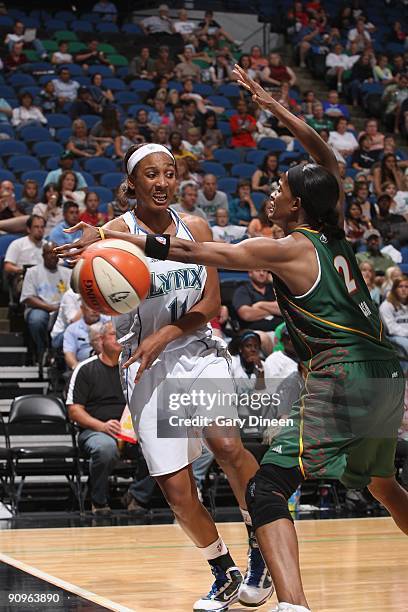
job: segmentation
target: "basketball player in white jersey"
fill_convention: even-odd
[[[259,467],[255,459],[244,447],[237,432],[219,431],[213,426],[202,429],[202,434],[226,475],[237,499],[249,534],[248,569],[243,580],[216,528],[215,523],[199,500],[191,468],[192,463],[203,451],[200,437],[158,437],[158,418],[166,382],[187,378],[185,386],[202,381],[228,393],[234,393],[230,375],[228,355],[224,343],[212,337],[211,326],[207,323],[219,313],[220,299],[217,270],[194,264],[161,261],[147,253],[152,279],[149,295],[134,312],[116,318],[118,339],[123,344],[122,360],[125,392],[134,423],[150,473],[155,477],[179,523],[208,561],[215,580],[209,593],[194,604],[194,611],[223,611],[237,601],[252,607],[262,605],[273,593],[273,585],[252,531],[250,517],[246,509],[245,492],[247,484]],[[125,157],[128,178],[122,188],[124,197],[137,199],[137,208],[108,223],[104,228],[115,231],[143,235],[166,233],[183,239],[203,242],[212,240],[211,231],[206,222],[196,217],[178,214],[169,207],[177,185],[175,158],[166,147],[155,144],[131,146]],[[97,232],[96,240],[103,236],[103,231],[81,224],[75,227]]]

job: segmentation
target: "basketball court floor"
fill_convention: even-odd
[[[7,612],[38,610],[45,612],[58,612],[62,610],[95,612],[105,610],[147,612],[190,612],[195,599],[209,588],[211,576],[201,556],[177,525],[113,526],[28,529],[12,529],[0,531],[0,610]],[[305,587],[313,612],[372,612],[378,610],[404,612],[408,611],[408,541],[388,517],[387,518],[306,520],[296,522]],[[219,529],[239,566],[244,570],[246,557],[246,533],[242,523],[219,523]],[[265,612],[273,608],[276,601],[275,596],[259,610]],[[230,609],[239,612],[250,610],[237,604]]]

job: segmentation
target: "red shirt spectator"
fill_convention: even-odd
[[[230,125],[233,136],[231,141],[232,147],[256,147],[256,143],[253,137],[253,133],[257,130],[255,118],[247,113],[247,106],[244,100],[240,100],[237,105],[237,114],[232,116],[230,119]]]
[[[29,62],[27,56],[23,52],[23,43],[19,42],[15,42],[13,46],[10,54],[6,56],[4,60],[4,64],[6,71],[14,71],[20,66]]]

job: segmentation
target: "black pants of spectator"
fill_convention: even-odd
[[[108,502],[108,491],[109,477],[113,470],[119,458],[119,453],[116,440],[110,436],[104,433],[86,429],[81,432],[78,438],[78,445],[81,452],[90,460],[89,467],[90,473],[91,495],[92,502],[100,506],[105,506]]]

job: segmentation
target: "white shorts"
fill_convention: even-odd
[[[222,392],[234,394],[235,389],[230,370],[230,359],[224,342],[217,337],[204,340],[195,340],[179,349],[163,352],[150,368],[143,373],[139,382],[135,385],[134,380],[139,367],[139,362],[135,362],[126,370],[122,370],[122,380],[133,422],[149,471],[152,476],[158,476],[173,473],[190,464],[202,454],[201,427],[191,427],[183,433],[181,429],[176,427],[173,437],[163,437],[163,431],[169,431],[168,414],[189,417],[207,413],[205,408],[190,405],[185,406],[172,413],[169,409],[169,390],[190,393],[192,389],[204,388],[214,394]],[[124,347],[121,358],[123,364],[137,347]],[[167,429],[158,428],[159,419],[167,420]]]

